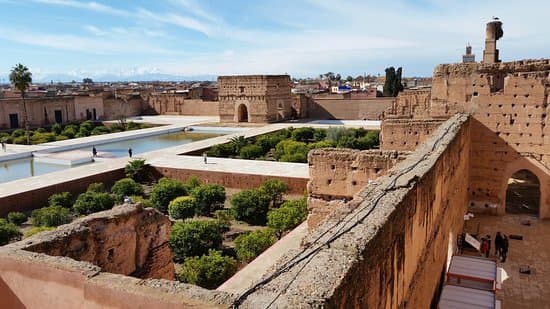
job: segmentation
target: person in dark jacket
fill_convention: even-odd
[[[495,238],[494,242],[495,248],[495,256],[496,254],[499,258],[500,256],[502,246],[503,238],[500,232],[497,232]]]
[[[508,248],[509,245],[508,238],[505,234],[503,237],[501,251],[501,255],[500,253],[501,258],[501,262],[505,262],[507,258]]]

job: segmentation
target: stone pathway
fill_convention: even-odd
[[[509,239],[509,251],[507,261],[498,265],[504,269],[508,277],[502,284],[502,289],[497,292],[497,298],[502,300],[502,309],[513,308],[550,309],[550,248],[548,238],[550,234],[550,221],[526,215],[509,214],[504,216],[490,216],[478,215],[467,224],[475,229],[479,222],[480,235],[490,234],[493,241],[490,254],[494,253],[494,240],[497,230],[507,235],[513,234],[522,235],[524,240]],[[519,274],[519,267],[526,265],[531,266],[531,274]],[[525,226],[520,223],[525,220],[531,221],[531,226]]]

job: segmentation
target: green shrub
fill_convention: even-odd
[[[79,130],[80,130],[84,129],[85,131],[90,132],[94,129],[95,125],[94,124],[91,120],[89,120],[82,122],[79,126]]]
[[[66,140],[70,138],[69,137],[62,135],[57,135],[55,140],[58,141]]]
[[[282,140],[281,136],[277,135],[262,135],[257,138],[255,144],[261,147],[263,151],[263,155],[264,154],[268,152],[273,148],[275,148],[278,143]]]
[[[18,144],[23,145],[27,143],[27,141],[26,136],[18,136],[13,138],[13,142],[14,144]]]
[[[44,128],[41,127],[37,129],[36,128],[35,132],[40,133],[44,133],[49,132]]]
[[[358,148],[362,150],[372,149],[373,148],[377,146],[379,146],[379,131],[368,131],[366,134],[358,139]]]
[[[266,194],[259,190],[253,190],[244,190],[234,195],[231,201],[231,209],[233,210],[236,219],[255,225],[265,225],[267,218],[267,213],[269,209],[270,199]]]
[[[219,222],[220,226],[221,226],[222,232],[226,232],[230,230],[231,222],[234,218],[234,215],[231,209],[220,209],[215,211],[214,211],[213,215],[215,219]]]
[[[31,228],[25,232],[23,238],[27,238],[32,236],[41,232],[55,230],[55,227],[36,226]]]
[[[268,217],[267,226],[273,229],[276,233],[279,238],[285,231],[290,230],[297,226],[305,220],[306,220],[308,214],[307,207],[307,202],[305,198],[303,199],[288,201],[282,204],[280,208],[276,208],[269,211],[267,217]]]
[[[263,151],[262,147],[261,147],[257,145],[249,145],[242,147],[239,154],[240,158],[245,159],[255,159],[264,155],[264,151]]]
[[[65,208],[69,208],[72,207],[72,201],[73,199],[71,193],[67,192],[60,192],[62,193],[58,193],[51,195],[48,199],[48,205],[51,206],[60,206]]]
[[[97,126],[91,131],[91,135],[99,135],[106,134],[111,132],[109,128],[104,126]]]
[[[141,182],[146,180],[150,177],[147,173],[147,169],[149,165],[144,159],[136,159],[132,160],[126,165],[124,170],[126,177],[131,178],[138,182]]]
[[[77,133],[77,129],[76,129],[72,126],[67,126],[61,133],[61,135],[68,137],[70,139],[71,139],[75,137]]]
[[[56,227],[63,224],[69,223],[71,221],[70,210],[59,206],[49,206],[43,208],[37,209],[32,211],[31,216],[32,221],[33,225],[37,226]]]
[[[177,261],[182,261],[188,257],[199,256],[207,253],[209,249],[218,249],[222,243],[222,236],[220,224],[214,220],[188,220],[183,222],[176,222],[172,227],[169,240],[169,243],[173,251]]]
[[[31,143],[34,144],[38,144],[50,142],[55,141],[56,137],[54,133],[49,132],[45,133],[41,133],[37,132],[38,133],[34,133],[31,138]]]
[[[128,122],[126,126],[127,130],[133,130],[141,128],[139,124],[132,121]]]
[[[337,147],[340,148],[347,148],[356,149],[360,146],[359,145],[357,138],[350,136],[342,136],[339,140],[337,144]]]
[[[139,204],[144,208],[151,208],[153,207],[151,202],[150,200],[145,198],[142,196],[130,196],[130,197],[134,203],[138,203]]]
[[[74,211],[78,215],[86,215],[100,211],[109,209],[113,207],[115,201],[113,197],[109,194],[104,192],[97,192],[89,191],[79,195],[76,200],[73,206]]]
[[[309,127],[305,127],[301,128],[298,128],[292,131],[291,136],[292,139],[299,142],[307,142],[313,139],[314,137],[315,130],[313,128]]]
[[[183,197],[178,197],[171,201],[168,206],[168,212],[171,217],[176,220],[190,218],[194,216],[197,210],[197,202],[195,198],[190,196],[181,196]]]
[[[53,124],[51,128],[51,132],[52,132],[57,135],[60,135],[63,130],[63,128],[60,123],[57,123]]]
[[[326,133],[325,129],[315,129],[313,136],[313,138],[316,142],[320,142],[326,139]]]
[[[27,221],[27,215],[21,212],[10,212],[9,214],[8,212],[7,218],[8,222],[15,224],[15,225],[19,226],[22,224]]]
[[[259,189],[268,196],[271,201],[273,206],[278,207],[283,201],[283,194],[288,192],[289,188],[287,184],[281,180],[273,179],[269,179],[262,184]]]
[[[207,153],[208,156],[217,157],[230,157],[235,155],[236,153],[236,149],[234,144],[232,143],[225,143],[227,144],[222,144],[214,145]]]
[[[13,138],[25,136],[25,130],[21,129],[18,129],[14,130],[11,134],[11,135]]]
[[[204,255],[200,257],[192,257],[185,260],[185,261],[177,273],[177,279],[182,282],[197,285],[209,289],[214,289],[232,276],[237,271],[237,262],[232,258],[227,256],[223,256],[220,251],[214,250],[209,250],[208,255]]]
[[[214,210],[223,208],[226,196],[225,188],[223,186],[216,184],[205,184],[197,187],[190,192],[190,195],[196,199],[197,205],[197,214],[210,216]]]
[[[190,191],[194,189],[202,184],[198,177],[196,176],[191,176],[186,180],[185,184],[188,191]]]
[[[17,240],[21,238],[22,234],[16,225],[5,220],[0,218],[0,246],[2,246],[8,243],[13,240]]]
[[[106,189],[104,184],[102,183],[90,183],[87,188],[87,192],[92,192],[101,193],[106,192]]]
[[[308,147],[311,151],[313,149],[326,148],[330,148],[335,147],[335,144],[333,142],[326,140],[325,141],[321,141],[309,144]]]
[[[268,248],[277,241],[277,239],[273,231],[269,229],[262,229],[264,230],[259,230],[240,235],[235,239],[235,249],[238,259],[244,262],[249,262],[251,261]]]
[[[115,182],[111,189],[111,192],[119,197],[137,195],[143,195],[144,191],[142,186],[134,181],[133,179],[129,178],[124,178]]]
[[[168,205],[171,201],[177,197],[187,195],[187,190],[185,185],[180,181],[174,179],[166,178],[161,178],[157,184],[153,187],[150,195],[150,199],[154,207],[160,211],[166,214]]]
[[[307,154],[309,150],[306,144],[302,142],[299,142],[291,140],[284,140],[277,144],[276,149],[275,155],[278,160],[284,162],[290,162],[307,163]]]

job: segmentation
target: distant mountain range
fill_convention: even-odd
[[[181,75],[175,75],[159,73],[148,73],[127,75],[107,74],[94,75],[92,74],[72,74],[54,73],[50,74],[33,74],[33,83],[45,83],[69,82],[73,81],[80,82],[85,78],[90,78],[95,82],[132,82],[155,81],[214,81],[217,79],[217,75],[191,75],[187,76]],[[1,74],[0,78],[3,83],[9,83],[9,79],[7,74]]]

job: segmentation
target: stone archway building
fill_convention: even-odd
[[[259,123],[274,122],[289,119],[292,115],[292,102],[290,82],[290,77],[287,75],[247,75],[245,76],[221,76],[218,78],[219,100],[219,113],[221,122],[244,122]],[[247,118],[242,113],[246,108]],[[248,121],[242,121],[245,117]]]

